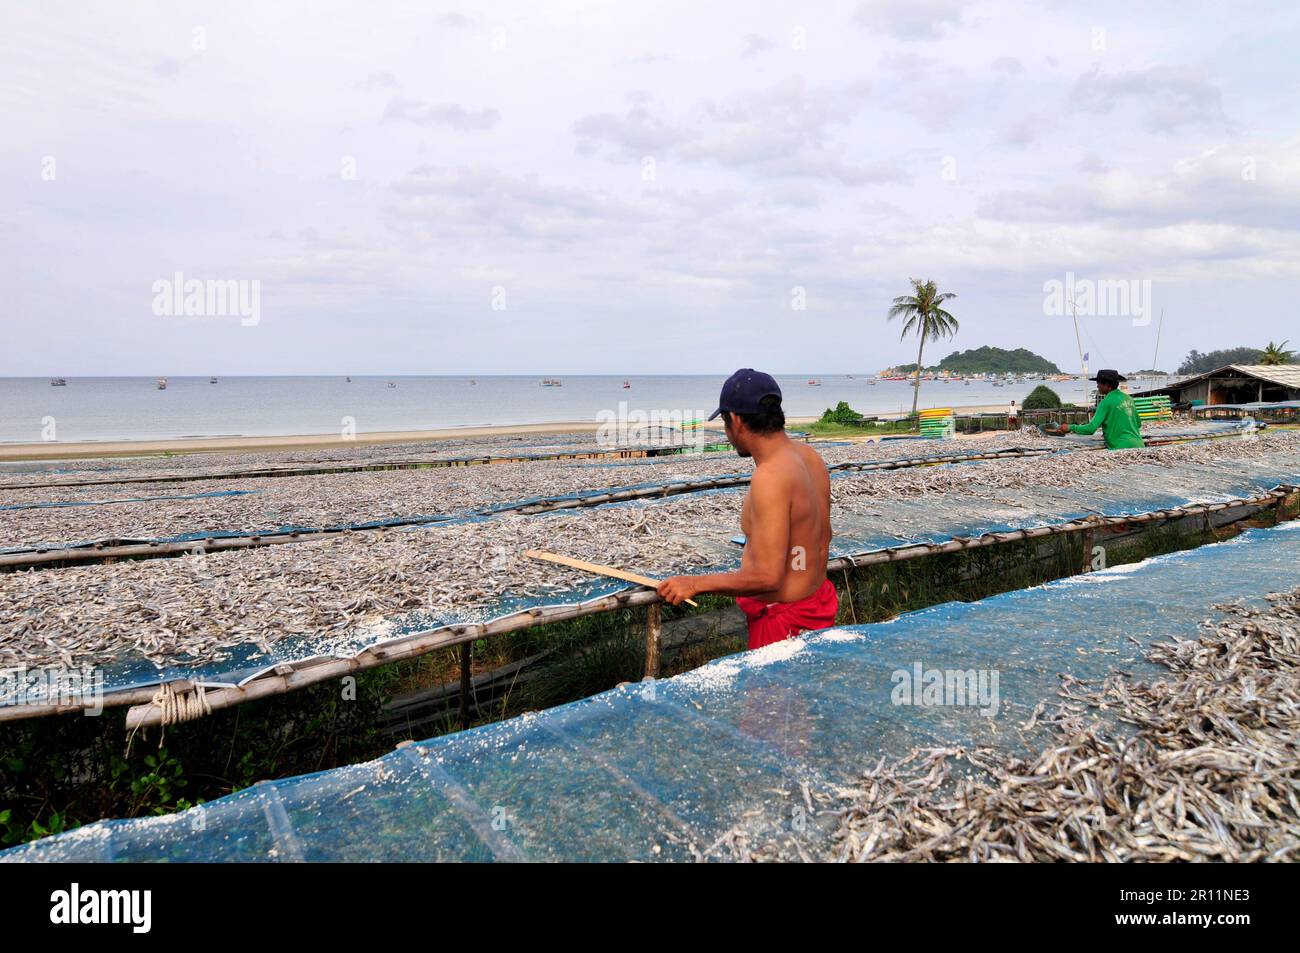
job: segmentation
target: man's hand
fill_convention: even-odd
[[[1055,427],[1044,427],[1044,433],[1051,435],[1063,436],[1070,433],[1069,427],[1064,424],[1059,424]]]
[[[674,576],[661,581],[657,587],[658,593],[668,602],[673,605],[679,605],[686,599],[693,597],[700,591],[693,576]]]

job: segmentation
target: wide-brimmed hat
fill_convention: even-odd
[[[1095,377],[1089,378],[1090,381],[1100,383],[1106,383],[1113,387],[1118,387],[1119,383],[1126,381],[1128,379],[1120,374],[1116,369],[1102,369],[1097,372]]]

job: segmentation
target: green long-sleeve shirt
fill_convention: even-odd
[[[1074,433],[1085,435],[1093,435],[1099,427],[1103,429],[1103,436],[1107,449],[1143,448],[1144,443],[1140,435],[1140,422],[1134,402],[1130,396],[1117,389],[1109,392],[1101,400],[1091,421],[1083,425],[1070,425],[1069,430]]]

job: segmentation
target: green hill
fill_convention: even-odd
[[[1262,355],[1260,349],[1248,347],[1239,347],[1202,353],[1193,349],[1177,370],[1177,374],[1196,374],[1210,371],[1229,364],[1256,364]]]
[[[989,346],[949,354],[936,367],[926,368],[932,371],[944,370],[964,374],[989,373],[1001,374],[1014,373],[1061,374],[1061,370],[1052,362],[1024,348],[1010,350]],[[915,371],[915,363],[897,368],[904,372]]]

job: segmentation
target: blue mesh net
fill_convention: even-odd
[[[1,853],[3,861],[622,860],[688,859],[737,825],[748,824],[756,838],[775,830],[805,785],[846,783],[884,756],[901,756],[917,746],[988,745],[1023,751],[1043,738],[1022,728],[1037,702],[1054,697],[1061,673],[1093,679],[1119,669],[1139,678],[1159,670],[1142,658],[1150,641],[1192,636],[1215,602],[1261,600],[1265,593],[1293,585],[1300,552],[1300,523],[1246,532],[1227,542],[970,603],[947,603],[884,623],[834,629],[719,660],[680,677],[628,686],[548,711],[399,748],[377,761],[264,784],[175,816],[101,822]],[[897,703],[898,674],[924,668],[997,672],[996,704],[927,706]],[[801,836],[815,840],[827,832],[811,824]]]

